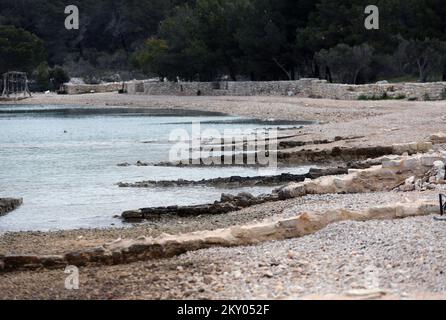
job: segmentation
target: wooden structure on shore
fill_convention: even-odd
[[[11,98],[16,99],[25,98],[28,94],[31,98],[31,93],[29,89],[28,84],[27,74],[24,72],[8,72],[3,74],[3,88],[1,96],[3,98]]]

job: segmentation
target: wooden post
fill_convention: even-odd
[[[9,95],[10,93],[10,77],[8,73],[7,75],[7,96],[9,99],[10,95]]]
[[[12,94],[14,97],[15,99],[16,97],[16,85],[15,74],[13,73],[11,74],[12,78]]]
[[[25,93],[24,93],[26,97],[26,93],[28,93],[30,97],[32,96],[28,86],[28,83],[27,74],[25,74]]]
[[[3,87],[2,96],[5,96],[6,88],[6,74],[4,74],[2,75],[3,79]]]

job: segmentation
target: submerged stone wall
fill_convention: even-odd
[[[23,199],[21,198],[0,198],[0,216],[4,215],[14,210],[20,206],[23,202]]]

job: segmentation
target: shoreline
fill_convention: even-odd
[[[316,120],[320,123],[288,131],[290,136],[285,145],[288,151],[321,152],[335,148],[371,148],[420,141],[429,141],[430,136],[445,129],[444,102],[372,101],[348,101],[278,97],[169,97],[131,96],[106,93],[74,96],[37,95],[30,99],[19,101],[17,105],[45,104],[135,108],[210,111],[265,120],[272,114],[280,114],[280,120]],[[236,275],[247,273],[247,278],[259,286],[258,292],[248,285],[252,297],[287,298],[293,297],[304,298],[313,294],[325,295],[336,294],[341,295],[347,291],[345,287],[333,285],[322,286],[308,267],[305,278],[306,290],[295,287],[286,291],[288,277],[293,274],[295,265],[288,272],[284,269],[276,275],[276,269],[263,271],[264,267],[254,263],[253,257],[245,259],[238,256],[239,252],[248,256],[253,252],[262,252],[260,260],[265,260],[275,243],[269,242],[258,246],[223,249],[205,249],[173,258],[109,267],[86,267],[81,270],[89,275],[79,296],[72,296],[61,288],[56,290],[61,297],[72,298],[89,297],[87,289],[96,281],[102,282],[114,277],[113,273],[124,275],[137,287],[153,276],[141,274],[138,270],[148,268],[168,287],[166,294],[152,286],[153,292],[145,292],[139,298],[179,298],[181,294],[173,289],[192,279],[204,284],[204,291],[194,285],[190,285],[190,294],[184,297],[200,298],[245,297],[243,292],[237,295],[234,289],[241,278]],[[0,234],[0,255],[13,254],[59,254],[70,251],[90,248],[120,239],[135,239],[142,236],[155,237],[165,233],[174,235],[195,231],[213,230],[257,222],[267,218],[286,215],[290,207],[296,210],[318,210],[333,208],[366,208],[374,204],[388,204],[425,199],[437,201],[439,191],[444,192],[446,186],[439,186],[437,190],[402,192],[374,192],[362,194],[314,195],[257,205],[234,212],[209,216],[179,217],[168,215],[129,228],[76,230],[45,232],[9,232]],[[390,222],[341,222],[306,237],[280,241],[287,246],[303,248],[304,244],[313,248],[308,266],[321,265],[316,261],[317,249],[325,235],[341,228],[364,228],[364,234],[380,231],[388,237],[399,224],[410,230],[416,230],[418,222],[439,232],[437,225],[429,222],[432,217],[419,217]],[[56,271],[43,270],[12,273],[0,276],[6,278],[0,285],[0,297],[24,297],[23,290],[34,290],[32,282],[20,289],[17,285],[25,280],[41,276],[49,281],[64,276]],[[408,292],[408,296],[421,292],[428,294],[441,293],[431,280],[427,285]],[[400,235],[394,239],[386,238],[382,240],[393,246],[402,237],[411,242],[417,237],[416,233]],[[215,273],[216,269],[208,269],[200,262],[206,256],[212,256],[217,269],[230,270]],[[125,284],[116,283],[116,298],[129,297]],[[396,297],[404,298],[404,289],[418,286],[415,277],[409,286],[396,287]],[[35,292],[33,297],[53,297],[48,290]],[[240,264],[224,266],[220,262],[230,259],[239,260]],[[227,281],[229,286],[223,286],[220,291],[211,285],[220,281]],[[261,279],[278,279],[284,289],[277,290],[273,282]],[[212,280],[195,279],[195,272],[202,272]],[[433,149],[444,148],[445,141],[441,140],[434,142]],[[196,266],[178,268],[186,261],[196,261]],[[176,269],[177,273],[162,273],[165,266]],[[338,260],[332,252],[333,268],[340,265]],[[107,291],[99,290],[94,297],[103,298]],[[355,139],[337,140],[334,137],[351,137],[354,133]],[[361,249],[364,253],[372,255],[377,253]],[[339,241],[337,252],[345,245]],[[289,259],[278,255],[277,260]],[[355,289],[359,285],[350,285],[350,289]],[[428,231],[419,230],[427,237]],[[422,253],[424,243],[418,247]],[[246,270],[246,266],[251,266],[251,271]],[[375,228],[381,225],[385,230]],[[358,250],[352,247],[347,250]]]
[[[216,112],[236,116],[244,116],[256,119],[265,120],[269,119],[299,121],[318,121],[319,123],[299,130],[305,142],[305,138],[316,140],[332,139],[338,136],[363,136],[364,138],[349,144],[354,145],[405,143],[415,141],[421,141],[431,134],[442,131],[446,117],[443,110],[445,101],[397,101],[393,100],[369,101],[351,101],[286,97],[267,97],[263,96],[243,97],[203,97],[153,96],[131,95],[112,93],[96,93],[92,94],[75,95],[37,94],[28,99],[19,101],[14,105],[73,105],[99,108],[104,107],[184,110],[188,111],[192,110],[210,112]],[[0,105],[11,104],[0,102]],[[412,130],[414,126],[418,130]]]

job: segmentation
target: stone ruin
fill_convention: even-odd
[[[446,99],[446,82],[418,83],[398,83],[394,84],[380,83],[357,85],[329,83],[325,80],[313,79],[302,79],[293,81],[268,81],[206,82],[155,82],[151,80],[137,80],[126,82],[106,83],[94,85],[67,83],[63,85],[63,93],[70,94],[101,93],[108,92],[119,92],[131,94],[148,95],[193,96],[295,96],[303,98],[309,98],[345,100],[373,100],[400,99],[425,101]]]
[[[2,92],[1,97],[7,99],[13,98],[14,99],[26,98],[27,96],[31,97],[31,93],[29,89],[28,84],[27,74],[23,72],[8,72],[3,74],[2,87]]]

